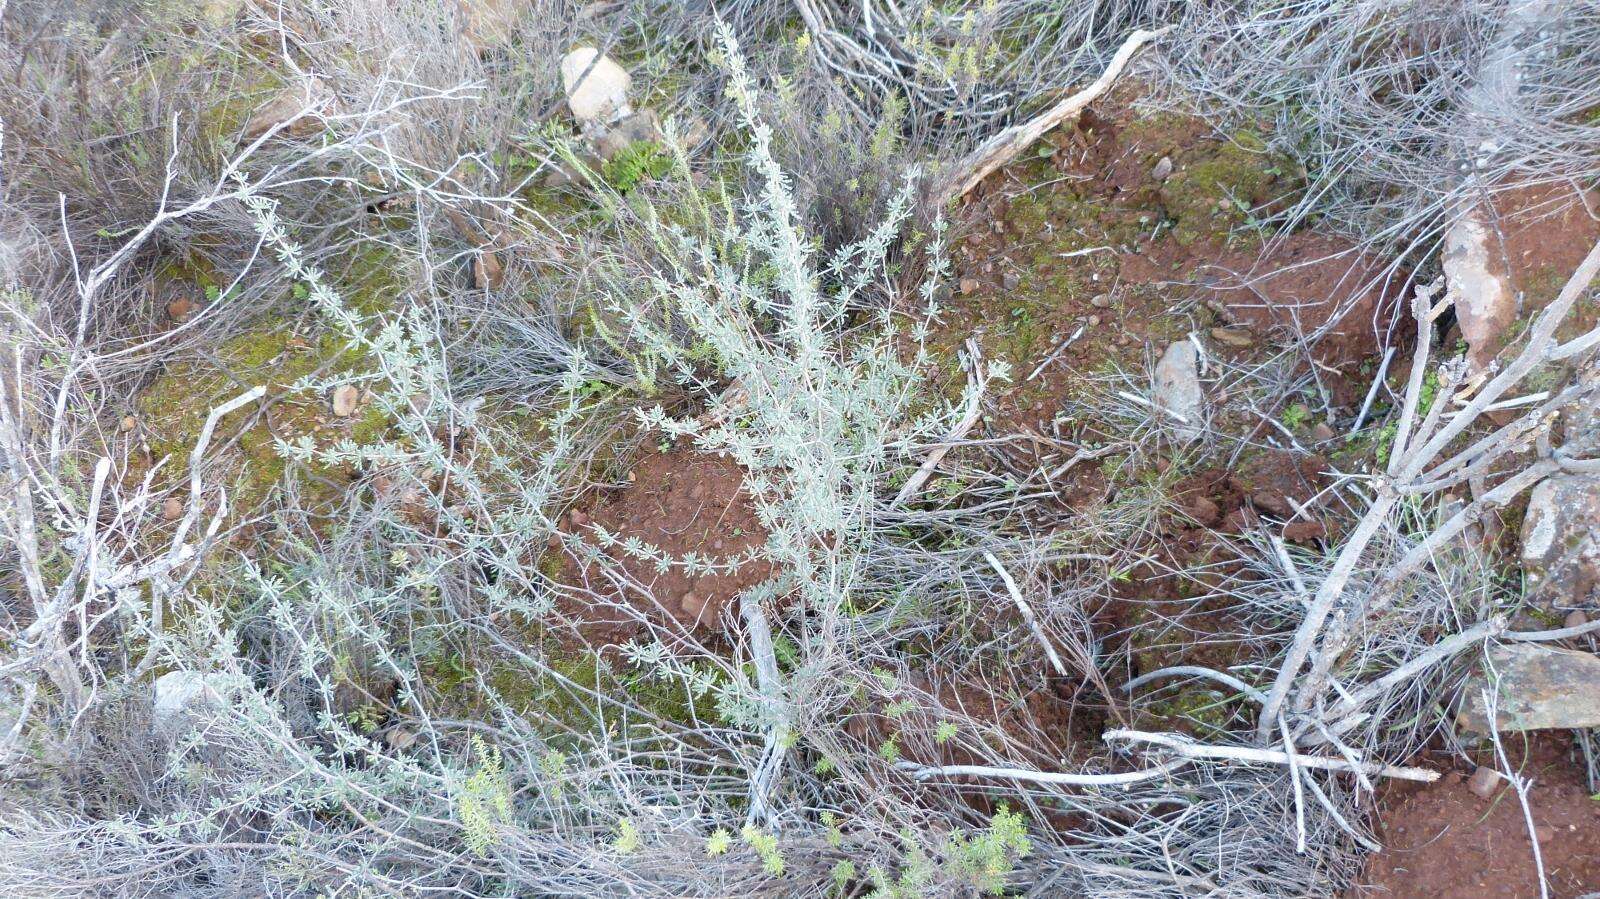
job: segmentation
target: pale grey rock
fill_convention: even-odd
[[[181,721],[185,715],[198,711],[208,705],[217,706],[225,705],[233,692],[232,682],[226,675],[193,671],[173,671],[156,678],[153,689],[153,713],[157,725],[170,726]]]
[[[1203,431],[1204,395],[1198,372],[1198,352],[1191,341],[1183,340],[1169,346],[1155,368],[1152,401],[1160,412],[1163,421],[1181,441],[1191,441],[1199,437]]]
[[[592,47],[580,47],[566,54],[559,65],[570,111],[581,126],[604,125],[633,114],[627,98],[632,78],[621,66]]]
[[[1467,680],[1457,721],[1462,730],[1474,734],[1490,733],[1488,707],[1485,702],[1485,691],[1489,692],[1495,711],[1494,729],[1504,732],[1549,729],[1575,729],[1600,727],[1600,658],[1588,652],[1561,649],[1542,644],[1518,643],[1493,647],[1481,672]]]

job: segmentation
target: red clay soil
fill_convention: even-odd
[[[945,305],[935,347],[950,356],[969,337],[976,337],[986,359],[1009,361],[1016,381],[1007,396],[994,397],[994,431],[1038,435],[1042,446],[1074,437],[1053,426],[1053,418],[1087,373],[1110,361],[1137,373],[1143,355],[1158,356],[1167,344],[1198,328],[1203,339],[1212,326],[1233,326],[1227,342],[1210,339],[1212,353],[1226,359],[1250,360],[1274,353],[1270,344],[1322,332],[1313,350],[1337,405],[1359,403],[1365,385],[1359,366],[1391,341],[1391,331],[1408,338],[1409,326],[1396,327],[1398,281],[1380,277],[1388,266],[1337,237],[1305,229],[1264,243],[1238,226],[1244,217],[1230,203],[1268,212],[1299,188],[1284,163],[1238,147],[1193,116],[1141,114],[1128,94],[1119,94],[1052,133],[1017,161],[994,174],[968,196],[956,219],[959,240],[952,258],[957,290]],[[1213,173],[1226,165],[1243,172],[1250,192],[1244,197],[1212,184]],[[1068,484],[1061,495],[1093,491]]]
[[[1600,193],[1589,191],[1580,192],[1564,184],[1517,187],[1493,195],[1493,227],[1499,242],[1499,262],[1509,274],[1512,287],[1518,294],[1522,319],[1552,301],[1568,277],[1600,238]],[[1580,304],[1558,336],[1573,337],[1600,322],[1600,304]]]
[[[1493,795],[1482,799],[1468,788],[1466,772],[1452,771],[1436,783],[1398,792],[1390,797],[1377,834],[1387,849],[1370,857],[1359,886],[1350,892],[1349,899],[1431,899],[1449,897],[1526,899],[1540,894],[1524,813],[1516,795],[1502,780]],[[1600,891],[1600,801],[1590,798],[1580,763],[1570,757],[1571,743],[1562,732],[1535,735],[1526,749],[1518,736],[1506,734],[1508,756],[1523,776],[1534,780],[1528,797],[1552,898],[1571,899]]]
[[[599,526],[620,539],[635,538],[677,560],[691,553],[714,560],[728,560],[764,544],[767,536],[743,487],[743,469],[727,459],[675,448],[665,453],[648,453],[630,473],[630,483],[588,511],[570,512],[564,529],[595,544],[594,529]],[[740,592],[772,576],[771,564],[752,561],[731,571],[691,575],[676,565],[663,572],[653,563],[613,548],[604,552],[628,578],[626,586],[603,576],[596,565],[581,565],[569,555],[558,581],[592,592],[596,598],[565,597],[561,609],[581,622],[580,630],[591,647],[624,642],[644,629],[636,613],[684,628],[716,633],[722,613]],[[619,606],[621,602],[633,607],[635,614]]]
[[[1403,281],[1387,273],[1381,260],[1371,254],[1357,253],[1343,240],[1309,232],[1297,232],[1272,245],[1262,255],[1235,252],[1224,256],[1202,276],[1227,319],[1289,341],[1301,335],[1317,335],[1313,354],[1325,364],[1337,365],[1372,355],[1390,340],[1399,289]]]
[[[1073,752],[1074,735],[1097,729],[1104,719],[1073,701],[1072,686],[1059,678],[1034,676],[1016,677],[1002,671],[996,679],[979,678],[970,671],[954,678],[948,672],[912,673],[907,689],[888,695],[865,697],[861,709],[845,718],[845,733],[873,748],[892,737],[903,758],[924,765],[959,765],[982,764],[993,755],[999,733],[973,733],[971,728],[959,726],[954,736],[939,740],[939,724],[972,721],[979,727],[1003,732],[1008,743],[1002,755],[1023,764],[1060,765]],[[914,695],[918,700],[902,711],[894,709],[894,702]]]

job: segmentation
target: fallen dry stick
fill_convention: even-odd
[[[1010,161],[1049,131],[1080,112],[1109,89],[1134,55],[1142,46],[1166,33],[1171,26],[1155,30],[1135,30],[1123,43],[1099,78],[1086,88],[1070,96],[1040,115],[1026,122],[1008,128],[986,141],[958,163],[938,181],[930,194],[936,208],[943,208],[950,202],[963,196],[990,174]]]
[[[1105,732],[1101,737],[1106,740],[1123,740],[1155,744],[1171,750],[1188,759],[1211,759],[1249,763],[1292,764],[1300,767],[1332,771],[1358,771],[1363,774],[1422,782],[1434,782],[1440,775],[1436,772],[1419,768],[1396,766],[1378,763],[1358,763],[1354,765],[1345,759],[1297,753],[1293,756],[1281,751],[1246,747],[1224,746],[1211,746],[1195,743],[1176,735],[1117,729]]]
[[[985,550],[983,554],[986,561],[1001,577],[1010,595],[1036,640],[1044,650],[1053,668],[1060,677],[1068,677],[1068,672],[1064,664],[1037,620],[1031,608],[1025,600],[1015,581],[992,552]]]
[[[1043,772],[1024,769],[969,765],[921,766],[911,762],[897,762],[897,767],[910,772],[917,780],[925,780],[938,776],[971,776],[1017,780],[1027,782],[1074,786],[1121,786],[1166,776],[1189,762],[1181,757],[1140,771],[1102,774],[1091,774],[1060,772]]]

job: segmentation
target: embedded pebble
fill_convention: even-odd
[[[1467,781],[1468,790],[1481,798],[1487,799],[1493,796],[1498,789],[1501,778],[1498,772],[1488,766],[1479,766]]]

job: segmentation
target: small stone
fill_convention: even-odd
[[[1207,497],[1202,496],[1194,499],[1187,504],[1186,509],[1188,515],[1201,525],[1209,527],[1215,525],[1219,520],[1221,516],[1220,508],[1217,503]]]
[[[1272,490],[1259,490],[1250,495],[1251,504],[1260,510],[1283,519],[1287,519],[1296,512],[1283,493]]]
[[[596,143],[596,149],[603,160],[612,160],[634,144],[652,141],[660,141],[663,137],[660,127],[659,116],[654,110],[645,109],[622,119],[606,130]]]
[[[1096,308],[1104,309],[1110,307],[1112,302],[1109,294],[1098,294],[1090,300],[1090,305]]]
[[[592,47],[579,47],[567,54],[560,63],[561,76],[569,107],[574,117],[581,125],[604,124],[629,115],[632,111],[627,100],[627,93],[631,85],[631,77],[621,66]]]
[[[1158,161],[1153,168],[1151,172],[1151,177],[1155,180],[1160,181],[1164,181],[1173,173],[1174,165],[1169,156],[1163,156]]]
[[[1091,327],[1097,327],[1101,324],[1102,318],[1098,315],[1090,315],[1087,319],[1087,324]]]
[[[959,288],[962,295],[969,295],[977,291],[980,285],[976,279],[970,278],[962,278],[959,283]]]
[[[153,714],[157,725],[173,726],[192,713],[196,713],[207,707],[215,707],[226,703],[233,692],[232,685],[225,675],[181,670],[169,672],[157,678],[153,686]]]
[[[705,599],[693,591],[686,591],[680,598],[679,602],[680,608],[685,615],[698,623],[706,607]]]
[[[1020,284],[1020,276],[1013,272],[1007,272],[1002,277],[1002,285],[1005,290],[1010,291],[1015,290]]]
[[[181,322],[187,319],[192,313],[195,307],[193,301],[186,297],[181,297],[171,301],[167,304],[166,311],[170,319],[176,322]]]
[[[1498,772],[1488,766],[1479,766],[1467,781],[1468,789],[1475,795],[1484,799],[1492,797],[1499,787],[1500,777]]]
[[[584,527],[589,523],[590,519],[589,515],[583,511],[578,509],[573,509],[569,514],[569,521],[573,527]]]
[[[137,425],[137,421],[132,415],[122,417],[120,421],[119,426],[121,431],[126,432],[134,430]]]
[[[168,497],[163,502],[161,508],[161,515],[164,520],[169,521],[174,521],[182,517],[184,509],[183,503],[177,497]]]
[[[417,732],[404,728],[393,728],[386,734],[385,740],[392,749],[402,751],[413,745],[417,739]]]
[[[1538,842],[1542,846],[1547,845],[1555,836],[1555,829],[1547,825],[1536,825],[1534,828],[1534,835]]]
[[[1332,427],[1325,422],[1319,422],[1313,428],[1310,435],[1312,440],[1319,443],[1330,441],[1337,435]]]
[[[474,285],[477,289],[483,290],[498,289],[504,282],[504,269],[497,256],[492,250],[482,249],[474,259],[473,267]]]
[[[1186,442],[1198,438],[1202,432],[1204,396],[1198,373],[1198,354],[1193,342],[1181,339],[1168,347],[1155,368],[1152,399],[1155,408],[1167,414],[1159,416],[1163,424],[1170,427],[1179,439]]]
[[[1326,526],[1319,520],[1303,520],[1293,522],[1285,526],[1283,533],[1284,539],[1297,543],[1306,543],[1323,538],[1326,534]]]
[[[1217,327],[1210,330],[1211,337],[1224,345],[1236,348],[1247,348],[1254,345],[1254,339],[1248,330],[1240,329],[1234,329]]]
[[[1566,628],[1573,628],[1580,627],[1588,623],[1588,618],[1585,612],[1579,609],[1574,609],[1567,613],[1562,624]]]
[[[334,389],[331,396],[331,408],[334,415],[343,418],[348,418],[354,416],[359,396],[359,391],[353,384],[343,384]]]

